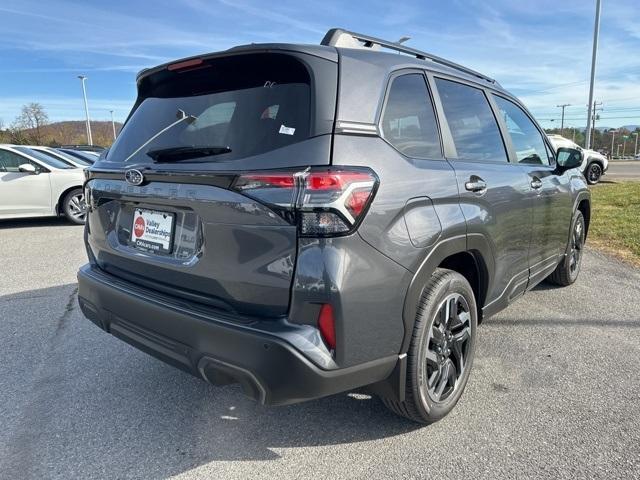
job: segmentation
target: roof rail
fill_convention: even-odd
[[[397,42],[392,42],[367,35],[357,33],[338,28],[333,28],[327,32],[321,42],[321,45],[330,46],[342,46],[354,48],[372,48],[376,46],[392,50],[413,56],[422,60],[429,60],[434,62],[457,70],[495,84],[495,80],[476,71],[432,54],[405,46]]]

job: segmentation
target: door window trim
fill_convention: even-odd
[[[509,146],[509,152],[510,162],[514,163],[518,165],[536,168],[547,168],[551,170],[555,170],[557,165],[555,150],[552,146],[546,134],[528,111],[516,98],[500,93],[493,91],[490,94],[490,103],[495,110],[501,130],[503,130],[503,138],[505,135]],[[519,107],[541,135],[544,143],[546,147],[552,154],[549,165],[540,165],[522,164],[518,162],[515,148],[512,141],[506,124],[499,113],[500,113],[500,109],[492,96],[496,96],[510,102]]]
[[[513,165],[512,159],[507,143],[510,139],[506,139],[502,130],[500,120],[496,113],[490,95],[494,91],[476,83],[455,76],[449,75],[439,72],[433,72],[427,71],[427,78],[433,94],[437,114],[439,121],[443,126],[443,140],[445,144],[445,157],[452,162],[461,161],[475,163],[498,165]],[[507,162],[499,161],[492,161],[472,159],[459,159],[451,131],[447,121],[442,102],[436,83],[437,79],[453,82],[472,88],[479,90],[482,92],[488,104],[498,128],[507,160]]]

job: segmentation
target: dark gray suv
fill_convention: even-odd
[[[85,236],[89,261],[79,272],[79,303],[85,315],[102,329],[169,363],[214,384],[239,383],[247,394],[264,404],[283,405],[363,387],[381,397],[393,411],[425,424],[440,419],[454,407],[467,383],[474,356],[477,325],[547,278],[563,286],[576,281],[590,216],[590,196],[580,171],[581,152],[569,149],[554,150],[540,128],[519,101],[486,76],[433,55],[364,35],[335,29],[328,32],[321,45],[255,44],[178,61],[143,71],[137,76],[138,98],[121,133],[111,149],[87,171],[86,194],[88,210]]]

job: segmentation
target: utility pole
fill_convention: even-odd
[[[576,131],[575,127],[572,128],[573,133],[573,137],[572,139],[573,143],[575,143],[575,139]]]
[[[612,130],[612,137],[611,148],[610,157],[613,158],[614,145],[615,135],[617,132],[616,130]]]
[[[625,157],[626,145],[626,141],[628,137],[625,135],[623,135],[623,155],[622,153],[623,158]]]
[[[636,139],[635,141],[634,158],[636,157],[638,153],[637,154],[638,146],[638,140],[639,132],[634,132],[633,135],[635,135]]]
[[[620,150],[621,144],[618,144],[617,147],[617,153],[616,155],[619,159],[620,155]]]
[[[115,111],[111,110],[110,111],[111,119],[113,134],[113,138],[115,141],[116,137],[116,131],[115,126],[113,112]]]
[[[561,120],[561,136],[563,136],[564,119],[565,113],[565,108],[571,105],[569,104],[560,104],[562,105],[557,105],[557,107],[562,109]]]
[[[592,57],[589,94],[588,109],[586,132],[585,149],[590,149],[591,141],[591,114],[592,116],[591,107],[593,102],[596,66],[599,31],[600,24],[601,0],[596,0],[596,13],[595,17],[593,41]]]
[[[78,77],[81,81],[83,93],[86,119],[86,129],[87,139],[88,145],[93,145],[91,131],[90,121],[89,116],[88,103],[87,99],[85,82],[87,78],[86,76],[80,75]]]
[[[591,137],[593,140],[594,145],[595,143],[595,126],[596,120],[599,120],[599,115],[595,112],[604,110],[603,109],[602,107],[603,103],[595,101],[593,102],[592,113],[592,120],[591,118],[592,126]],[[590,147],[586,147],[584,148],[588,148]]]

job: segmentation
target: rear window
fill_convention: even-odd
[[[130,117],[108,154],[107,161],[133,163],[152,162],[147,152],[187,147],[220,147],[219,153],[190,160],[223,162],[258,155],[308,139],[310,135],[311,99],[311,79],[307,67],[296,58],[285,54],[245,54],[207,60],[205,63],[184,71],[167,69],[153,74],[143,80],[140,86],[139,98],[143,98]],[[189,118],[179,122],[182,112]],[[158,136],[141,149],[154,135]]]

